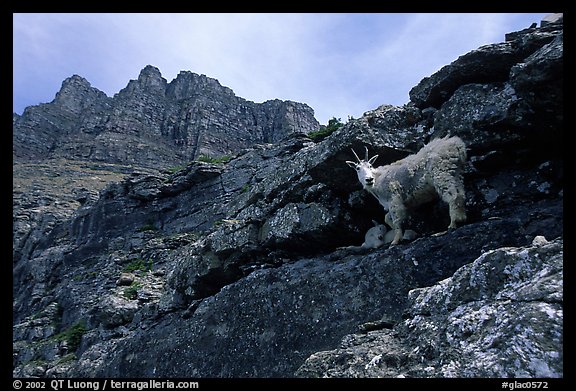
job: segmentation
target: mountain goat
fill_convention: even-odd
[[[373,220],[372,221],[374,225],[366,232],[364,241],[360,247],[367,249],[373,249],[381,247],[385,244],[385,238],[387,231],[385,226]]]
[[[365,235],[364,241],[361,246],[352,246],[342,247],[339,249],[354,250],[363,250],[376,249],[392,242],[394,238],[395,232],[393,231],[388,231],[385,225],[381,224],[374,220],[372,220],[374,226],[367,231]],[[416,232],[411,230],[405,230],[404,234],[402,239],[410,241],[418,236]]]
[[[385,243],[390,243],[391,239],[389,237],[390,232],[387,232],[387,229],[385,225],[381,224],[374,220],[372,220],[374,226],[367,231],[365,235],[364,242],[359,246],[353,246],[339,247],[333,255],[341,254],[337,250],[357,253],[364,253],[372,249],[376,249],[382,247]],[[387,236],[388,238],[388,242],[386,242]]]
[[[449,229],[456,228],[457,224],[466,221],[465,202],[465,192],[463,180],[463,172],[466,159],[466,147],[463,141],[458,137],[446,137],[441,139],[436,139],[427,144],[417,153],[388,165],[375,168],[372,166],[378,155],[368,158],[368,149],[366,148],[365,160],[361,160],[356,153],[352,150],[358,162],[346,161],[348,165],[357,171],[358,178],[364,189],[371,193],[379,202],[387,212],[385,216],[385,221],[394,231],[394,238],[390,244],[398,244],[403,236],[402,226],[406,219],[408,209],[421,205],[439,197],[449,205],[450,222]]]

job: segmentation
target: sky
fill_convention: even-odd
[[[503,42],[506,33],[520,30],[540,21],[549,13],[441,13],[437,14],[397,13],[273,13],[190,14],[144,13],[129,14],[121,13],[15,13],[13,17],[13,111],[21,115],[25,107],[52,101],[59,90],[63,80],[75,74],[82,76],[93,86],[111,97],[125,87],[147,65],[156,66],[169,83],[182,71],[189,71],[216,79],[223,85],[232,89],[237,96],[256,102],[279,99],[306,103],[314,109],[317,120],[324,125],[334,116],[345,122],[351,117],[357,118],[383,104],[402,105],[409,101],[409,91],[423,79],[464,54],[483,45]]]

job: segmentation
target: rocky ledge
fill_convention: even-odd
[[[546,378],[563,376],[563,242],[560,238],[551,242],[538,235],[531,245],[523,247],[505,247],[485,252],[473,262],[458,269],[452,276],[430,287],[414,289],[408,293],[407,309],[400,322],[393,327],[383,321],[361,326],[372,326],[372,330],[346,335],[336,350],[313,353],[297,371],[295,375],[303,377],[435,377]]]

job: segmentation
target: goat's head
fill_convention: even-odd
[[[364,188],[369,189],[374,185],[374,169],[372,165],[378,156],[377,154],[371,158],[368,157],[368,149],[369,148],[365,147],[365,159],[361,160],[352,148],[352,151],[358,162],[346,161],[348,165],[356,170],[358,177],[360,182]]]

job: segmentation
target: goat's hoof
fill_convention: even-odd
[[[448,230],[446,231],[444,231],[432,234],[431,236],[433,237],[437,237],[445,235],[447,232],[448,234]]]

